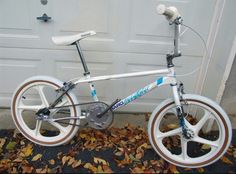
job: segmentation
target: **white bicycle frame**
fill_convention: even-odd
[[[84,78],[82,78],[74,82],[74,86],[75,85],[83,83],[89,83],[91,93],[91,97],[92,95],[94,101],[98,101],[98,98],[96,94],[96,90],[92,82],[106,80],[110,80],[123,78],[134,77],[153,75],[160,74],[166,74],[166,76],[160,78],[154,82],[137,91],[113,105],[111,109],[114,110],[122,106],[126,105],[136,99],[144,95],[149,92],[153,89],[160,86],[166,85],[170,85],[172,88],[173,96],[176,106],[177,107],[181,107],[180,101],[180,97],[178,92],[177,81],[175,74],[175,69],[172,60],[174,57],[178,57],[182,55],[181,54],[179,50],[179,39],[180,27],[179,22],[183,19],[179,18],[175,20],[178,23],[173,23],[174,25],[174,49],[173,54],[169,55],[167,55],[167,60],[168,68],[164,69],[149,71],[137,72],[133,73],[129,73],[110,75],[104,76],[90,77],[90,73],[87,66],[78,41],[75,44],[76,46],[81,59],[82,64],[84,68],[85,73],[84,74]],[[168,59],[168,56],[170,56],[170,59]]]
[[[177,86],[177,82],[175,74],[175,70],[174,67],[170,67],[172,68],[149,71],[137,72],[133,73],[129,73],[110,75],[104,76],[90,77],[90,74],[85,77],[74,82],[75,85],[83,83],[89,83],[91,92],[91,96],[93,97],[94,101],[98,101],[97,95],[96,94],[96,90],[93,85],[92,82],[106,80],[111,80],[124,78],[144,76],[162,74],[166,74],[166,76],[161,77],[154,82],[138,90],[132,94],[125,98],[121,100],[111,107],[113,111],[122,106],[126,105],[136,99],[144,95],[152,90],[157,87],[159,87],[165,85],[170,85],[172,88],[173,95],[176,106],[180,106],[180,101]]]

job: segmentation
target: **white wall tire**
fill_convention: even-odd
[[[35,76],[24,81],[16,90],[14,94],[12,99],[11,110],[13,120],[15,124],[18,129],[26,138],[35,143],[40,145],[47,146],[57,146],[65,143],[69,141],[75,134],[78,130],[78,126],[72,125],[63,125],[56,122],[46,121],[42,121],[36,120],[35,113],[40,109],[49,106],[49,97],[44,93],[49,93],[51,98],[55,97],[54,94],[55,90],[63,86],[63,82],[51,77],[43,76]],[[68,92],[57,106],[69,105],[78,104],[76,97],[72,92]],[[81,112],[79,106],[74,106],[64,110],[65,114],[69,117],[80,116]],[[57,130],[57,134],[48,136],[49,135],[43,135],[42,130],[44,128],[52,130]],[[62,116],[64,113],[60,113],[61,109],[56,109],[52,111],[50,115],[57,116]],[[78,119],[76,120],[72,120],[67,121],[72,124],[78,124],[80,123]],[[29,119],[33,120],[29,123]],[[33,126],[35,122],[35,126],[31,127]]]
[[[171,108],[175,107],[174,101],[172,99],[168,99],[161,103],[153,112],[150,118],[148,126],[148,133],[150,142],[155,151],[164,159],[169,162],[177,166],[183,167],[194,168],[203,167],[211,164],[218,160],[225,153],[231,142],[232,134],[232,129],[230,121],[227,115],[220,106],[213,101],[205,97],[197,95],[186,94],[182,97],[190,104],[185,106],[197,106],[201,107],[205,109],[202,113],[202,122],[201,119],[194,125],[191,125],[185,118],[186,125],[190,127],[194,131],[194,136],[191,140],[187,140],[183,138],[181,128],[179,127],[164,133],[160,131],[161,121],[166,118],[165,114],[169,114]],[[218,131],[218,137],[213,141],[209,141],[200,137],[199,134],[199,130],[204,126],[203,122],[210,119],[214,119]],[[208,152],[202,156],[196,157],[189,157],[188,150],[189,146],[192,142],[203,143],[209,144],[210,148],[209,152]],[[181,151],[179,154],[175,154],[168,149],[163,143],[163,139],[166,137],[170,137],[173,136],[180,136]]]

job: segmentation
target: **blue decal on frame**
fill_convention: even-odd
[[[160,78],[156,81],[158,86],[159,85],[163,82],[163,77]]]
[[[96,90],[93,90],[91,93],[92,97],[96,96]]]

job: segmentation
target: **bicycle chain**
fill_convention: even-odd
[[[58,109],[63,108],[76,106],[85,105],[93,104],[100,103],[106,104],[106,103],[99,101],[93,101],[95,102],[90,102],[82,103],[78,104],[68,105],[57,107],[50,108],[53,109]]]

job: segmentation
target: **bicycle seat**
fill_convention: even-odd
[[[96,32],[94,31],[88,31],[74,35],[64,36],[54,36],[52,37],[52,41],[57,45],[63,45],[65,46],[73,44],[75,42],[85,38],[96,34]]]

